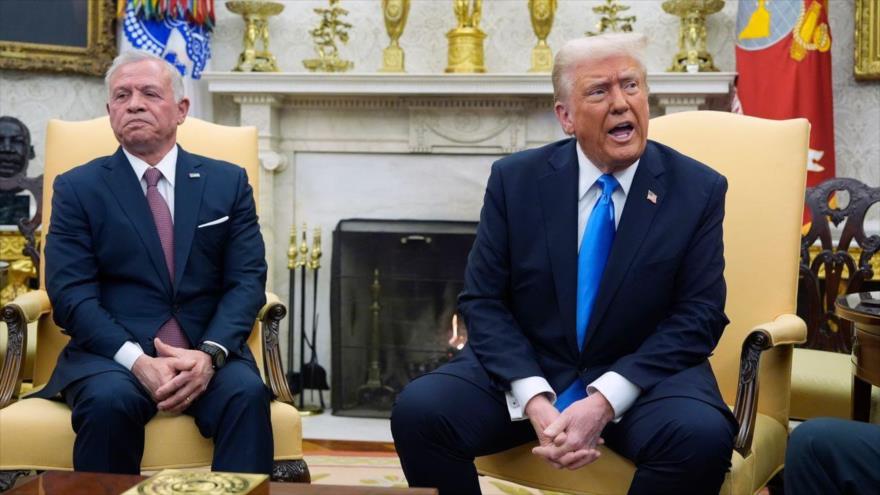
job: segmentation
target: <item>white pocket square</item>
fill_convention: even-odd
[[[197,228],[201,229],[202,228],[220,224],[229,220],[229,216],[225,216],[214,220],[200,225],[199,224]]]

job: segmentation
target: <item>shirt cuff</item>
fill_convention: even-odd
[[[205,339],[204,343],[212,344],[220,348],[224,353],[227,358],[229,354],[229,353],[227,349],[222,345],[214,341],[206,340]]]
[[[116,362],[123,366],[130,371],[132,368],[135,362],[144,352],[139,344],[131,341],[126,341],[115,354],[113,358]]]
[[[525,408],[526,404],[535,396],[542,393],[547,394],[551,404],[556,402],[556,395],[552,388],[544,377],[538,376],[534,376],[511,381],[511,391],[505,393],[508,411],[512,421],[518,421],[526,419]]]
[[[641,389],[618,373],[610,371],[605,373],[588,385],[587,389],[588,395],[599,391],[603,395],[612,407],[614,414],[613,422],[619,422],[625,412],[630,408],[641,393]]]

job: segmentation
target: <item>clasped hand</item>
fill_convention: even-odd
[[[577,469],[593,462],[599,458],[600,452],[597,447],[605,442],[600,435],[605,426],[613,417],[613,409],[601,393],[594,393],[588,397],[573,403],[560,414],[544,395],[535,396],[526,406],[526,412],[537,434],[539,445],[532,449],[533,453],[545,459],[556,468]]]
[[[206,353],[196,350],[179,348],[166,344],[157,337],[154,341],[158,356],[154,358],[145,354],[136,359],[131,371],[156,401],[159,410],[178,414],[190,406],[207,388],[214,373],[210,357]]]

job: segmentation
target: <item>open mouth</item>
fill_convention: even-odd
[[[634,126],[628,122],[624,122],[613,127],[608,133],[615,141],[623,143],[628,141],[632,136],[634,132]]]

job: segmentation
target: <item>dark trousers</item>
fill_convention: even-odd
[[[139,474],[144,448],[144,426],[157,412],[156,404],[131,372],[121,370],[102,373],[81,379],[68,385],[62,393],[72,412],[72,424],[76,435],[73,456],[75,470],[82,471]],[[216,373],[205,392],[183,413],[193,417],[201,434],[214,440],[214,456],[211,468],[216,471],[261,473],[267,474],[271,472],[274,449],[269,405],[270,393],[255,370],[243,361],[232,359]]]
[[[391,426],[396,448],[410,486],[439,488],[440,495],[464,495],[481,493],[473,458],[498,452],[534,440],[535,434],[528,420],[511,422],[502,394],[493,394],[455,376],[433,373],[421,377],[410,383],[399,396],[392,413]],[[618,423],[610,423],[602,434],[609,448],[635,462],[637,469],[629,494],[717,494],[729,469],[735,431],[729,419],[717,409],[701,401],[683,397],[676,397],[635,404]]]
[[[784,475],[785,493],[792,495],[861,495],[880,494],[880,425],[828,418],[817,418],[803,423],[795,428],[791,435],[787,449]]]

